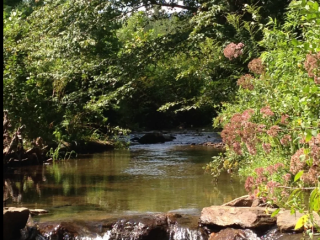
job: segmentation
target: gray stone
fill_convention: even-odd
[[[260,207],[241,207],[219,206],[210,206],[212,207],[207,207],[202,210],[200,218],[200,223],[203,225],[208,225],[224,227],[237,226],[244,228],[263,228],[271,226],[276,223],[276,218],[271,216],[272,210],[269,211],[267,215],[266,208]]]

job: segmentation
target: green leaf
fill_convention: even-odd
[[[312,132],[309,130],[307,130],[305,134],[306,136],[305,140],[307,143],[311,140],[312,136]]]
[[[280,208],[276,209],[271,215],[271,217],[274,217],[280,212]]]
[[[311,133],[314,137],[315,136],[318,134],[318,131],[316,130],[312,130]]]
[[[304,171],[302,170],[300,171],[296,174],[294,178],[294,182],[298,181],[302,175]]]
[[[319,7],[319,4],[315,1],[313,4],[312,2],[312,6],[313,10],[318,11]]]
[[[320,210],[320,192],[319,188],[317,188],[313,190],[310,195],[309,202],[309,207],[311,211],[314,211],[319,212]]]
[[[291,42],[293,46],[295,46],[299,45],[299,41],[295,39],[294,38]]]

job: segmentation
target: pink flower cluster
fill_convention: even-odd
[[[267,143],[263,143],[262,146],[263,149],[267,154],[270,153],[271,149],[271,144]]]
[[[266,166],[266,171],[270,174],[272,175],[273,174],[277,172],[278,172],[278,170],[285,167],[283,163],[276,163],[275,165],[271,165],[267,167]]]
[[[318,165],[314,165],[310,168],[309,168],[308,172],[302,174],[301,179],[304,183],[310,184],[314,184],[318,182],[318,179],[320,175],[320,166]]]
[[[291,135],[287,134],[288,135],[284,135],[280,140],[280,142],[283,146],[287,146],[289,143],[290,142],[292,141]]]
[[[316,84],[320,84],[320,52],[316,53],[318,54],[307,54],[306,59],[304,63],[304,67],[308,72],[308,76],[310,77],[314,77],[314,81]]]
[[[247,178],[245,182],[245,187],[246,191],[250,193],[255,186],[256,186],[255,181],[255,179],[251,176],[247,177]]]
[[[280,183],[273,181],[269,181],[266,186],[268,187],[266,188],[268,188],[270,193],[273,194],[274,193],[274,189],[279,186],[280,186]],[[274,200],[276,200],[275,198]]]
[[[261,74],[264,73],[264,67],[262,63],[262,60],[260,58],[256,58],[249,62],[248,67],[250,71],[257,74]]]
[[[263,117],[274,116],[274,112],[271,110],[270,106],[266,106],[262,108],[261,107],[260,112],[263,116]]]
[[[258,134],[264,131],[265,126],[261,124],[257,124],[249,121],[251,117],[254,112],[255,111],[251,109],[246,109],[242,114],[238,113],[234,114],[231,119],[230,123],[226,125],[221,133],[222,138],[224,143],[228,145],[233,151],[239,155],[242,155],[241,145],[240,141],[244,143],[247,149],[250,154],[255,155],[256,153],[256,143],[260,141],[258,137]]]
[[[237,84],[239,86],[240,86],[245,89],[252,90],[254,89],[254,85],[252,83],[253,76],[249,74],[246,74],[242,76],[238,79]]]
[[[280,127],[276,125],[273,126],[269,128],[271,129],[267,130],[267,134],[270,136],[275,137],[277,136],[279,131],[280,131]]]
[[[310,154],[313,159],[313,163],[316,164],[316,163],[320,165],[319,163],[320,159],[320,133],[318,134],[317,135],[317,136],[311,138],[310,143],[309,141],[309,146],[311,151]]]
[[[301,149],[297,150],[295,154],[291,157],[290,166],[290,171],[292,174],[296,174],[297,173],[301,170],[302,170],[306,167],[306,163],[307,157],[304,153],[305,149],[303,148],[299,148]]]
[[[273,188],[279,186],[280,184],[281,183],[271,181],[267,182],[268,180],[267,176],[276,173],[282,168],[282,169],[285,168],[284,164],[280,163],[278,163],[269,166],[265,168],[260,167],[255,169],[255,172],[257,176],[255,177],[250,176],[246,179],[245,186],[246,191],[250,193],[253,189],[257,190],[258,186],[262,184],[266,184],[267,187],[273,191]]]
[[[224,50],[224,56],[230,60],[234,59],[243,54],[243,49],[245,45],[242,43],[240,43],[236,44],[232,42],[233,43],[228,44]]]
[[[304,172],[301,177],[301,179],[304,183],[309,184],[315,184],[320,176],[320,134],[317,134],[317,136],[313,136],[309,142],[308,143],[310,149],[309,153],[305,152],[304,148],[299,149],[295,154],[291,157],[290,168],[291,173],[295,174],[302,170],[304,170]],[[308,165],[307,161],[309,161]],[[304,143],[306,143],[305,140]]]
[[[284,181],[285,181],[285,185],[287,185],[291,179],[292,175],[290,173],[286,173],[283,177]]]
[[[289,116],[290,115],[285,114],[281,115],[281,124],[286,125],[288,124],[288,120]]]

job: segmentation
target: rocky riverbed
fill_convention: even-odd
[[[16,239],[25,240],[42,240],[46,239],[69,240],[73,239],[112,240],[188,240],[258,240],[266,239],[271,240],[277,239],[281,240],[304,239],[310,239],[302,233],[303,229],[293,230],[297,221],[302,215],[302,213],[290,214],[290,210],[282,210],[275,216],[271,216],[275,209],[249,205],[255,205],[257,201],[254,201],[247,196],[245,196],[222,206],[212,206],[203,208],[200,213],[194,212],[187,213],[179,211],[173,211],[165,213],[149,214],[126,216],[119,218],[107,218],[102,220],[92,221],[81,220],[70,222],[49,222],[38,224],[34,223],[31,215],[40,214],[46,214],[47,211],[39,209],[15,208],[4,208],[3,214],[4,224],[4,240],[11,240]],[[317,223],[320,224],[320,219],[318,214],[314,213],[314,217]]]

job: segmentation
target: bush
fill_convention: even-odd
[[[214,176],[218,176],[220,172],[227,169],[237,173],[246,178],[245,188],[253,197],[263,197],[264,200],[295,211],[309,210],[309,212],[320,210],[319,196],[320,188],[319,182],[320,172],[320,95],[319,73],[320,65],[320,17],[319,6],[316,1],[292,1],[286,15],[286,21],[282,26],[278,26],[276,22],[270,18],[268,23],[263,27],[264,37],[259,44],[266,49],[261,55],[259,59],[254,59],[249,63],[248,68],[255,76],[247,74],[238,80],[239,89],[234,103],[224,104],[224,108],[220,114],[215,120],[214,127],[223,126],[221,135],[227,147],[226,153],[216,158],[207,166]],[[305,202],[305,192],[311,193]],[[307,219],[312,220],[310,213]]]

